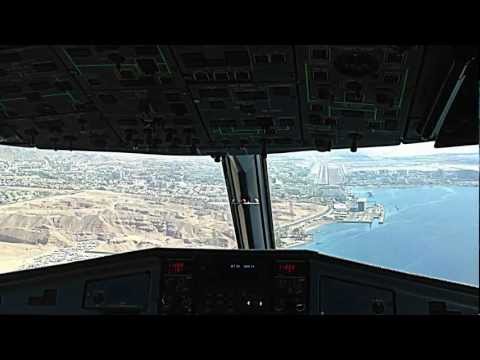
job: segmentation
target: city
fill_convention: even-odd
[[[0,272],[45,266],[151,247],[190,247],[235,248],[236,244],[229,203],[221,166],[209,157],[156,156],[58,151],[16,148],[2,146],[0,150]],[[372,189],[383,187],[436,186],[478,186],[478,154],[437,156],[434,163],[430,158],[378,159],[358,154],[352,155],[309,153],[268,156],[268,163],[272,202],[272,209],[277,247],[288,247],[311,241],[313,230],[324,225],[337,222],[383,223],[386,215],[382,204],[374,202],[368,197],[356,197],[354,188]]]

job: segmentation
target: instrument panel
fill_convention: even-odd
[[[91,46],[66,44],[51,46],[14,46],[0,47],[0,144],[63,150],[119,151],[158,154],[201,155],[263,153],[308,150],[329,151],[333,149],[392,145],[426,140],[424,132],[426,118],[434,125],[439,116],[429,116],[451,66],[455,61],[455,52],[450,46],[332,45],[181,45],[101,45]],[[467,125],[476,118],[469,111],[465,118]]]
[[[401,314],[473,314],[478,312],[478,288],[374,267],[318,254],[314,252],[297,250],[230,250],[150,249],[74,263],[0,275],[0,314],[39,314],[43,315],[102,314],[197,315],[299,315],[360,314],[382,315]]]

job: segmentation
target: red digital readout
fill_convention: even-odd
[[[185,263],[180,261],[176,261],[168,264],[167,271],[170,274],[174,274],[183,273],[185,269]]]
[[[280,263],[282,264],[278,264],[278,266],[279,272],[288,274],[292,274],[296,272],[297,268],[297,266],[296,264],[288,263]]]

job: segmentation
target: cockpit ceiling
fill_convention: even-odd
[[[94,46],[0,46],[0,144],[57,149],[197,155],[216,154],[270,153],[314,149],[321,151],[333,149],[391,145],[432,140],[423,130],[434,127],[431,114],[438,112],[439,92],[445,88],[446,76],[452,72],[455,52],[448,46],[348,46],[315,45],[307,46],[173,46],[151,45],[117,46],[110,45]]]

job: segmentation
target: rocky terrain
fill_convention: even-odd
[[[33,267],[69,261],[79,260],[100,254],[117,253],[152,247],[236,247],[231,220],[227,214],[219,209],[207,209],[190,205],[148,200],[142,196],[104,191],[82,191],[75,193],[70,192],[0,206],[0,270],[4,272],[26,267]]]

